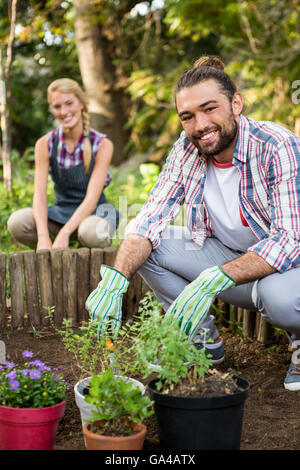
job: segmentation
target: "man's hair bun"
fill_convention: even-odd
[[[203,56],[196,60],[194,64],[194,67],[212,67],[219,70],[224,70],[224,64],[222,61],[222,60],[215,56]]]

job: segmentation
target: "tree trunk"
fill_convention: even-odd
[[[103,132],[112,140],[114,147],[113,164],[118,165],[126,158],[125,145],[128,143],[129,133],[123,128],[127,121],[125,102],[125,95],[123,90],[116,87],[116,77],[112,57],[109,56],[107,39],[102,35],[100,22],[96,22],[95,16],[92,14],[93,3],[88,0],[74,0],[76,13],[75,20],[75,29],[76,41],[82,80],[89,99],[89,103],[90,125],[97,130]]]
[[[1,123],[2,145],[2,149],[3,174],[3,178],[5,186],[8,192],[12,192],[12,185],[11,156],[11,149],[10,126],[10,119],[7,102],[7,92],[5,80],[4,75],[3,56],[3,52],[0,47],[0,107]]]
[[[2,48],[0,48],[0,109],[1,119],[2,141],[3,178],[6,189],[10,192],[12,191],[12,180],[11,157],[11,98],[10,75],[12,60],[13,45],[14,41],[16,20],[17,0],[12,0],[10,3],[10,33],[7,48],[6,61],[6,65],[4,69],[4,56]]]

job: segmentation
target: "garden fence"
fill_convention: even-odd
[[[89,316],[85,308],[85,301],[89,294],[98,284],[100,280],[100,264],[113,265],[117,250],[111,246],[104,249],[92,248],[85,248],[62,250],[46,250],[17,252],[6,254],[0,252],[0,332],[9,329],[32,328],[36,330],[49,324],[49,308],[54,307],[53,319],[56,326],[61,326],[63,318],[67,318],[75,325],[87,320]],[[241,329],[245,337],[255,338],[262,343],[266,344],[272,341],[272,329],[259,313],[235,307],[218,300],[214,305],[221,323],[236,325]],[[131,281],[127,292],[124,296],[123,305],[123,318],[131,318],[138,312],[138,304],[149,288],[137,273]],[[8,278],[9,286],[5,285]]]

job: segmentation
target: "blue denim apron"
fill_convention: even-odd
[[[69,169],[61,168],[59,165],[57,159],[58,137],[57,134],[53,147],[52,153],[50,159],[51,176],[54,183],[54,187],[56,199],[54,205],[48,207],[48,218],[61,224],[65,224],[71,217],[86,195],[87,188],[94,165],[95,161],[92,157],[88,174],[85,174],[84,169],[84,162]],[[102,191],[97,205],[97,209],[92,213],[95,214],[99,206],[106,203],[106,197]]]

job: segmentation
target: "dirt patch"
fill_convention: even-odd
[[[226,356],[225,362],[215,368],[223,372],[229,370],[249,381],[251,385],[244,409],[244,415],[241,450],[298,450],[300,446],[300,409],[299,405],[300,391],[296,392],[286,391],[283,386],[284,378],[290,362],[291,354],[288,350],[287,342],[284,337],[274,345],[267,347],[257,342],[244,339],[225,328],[221,328],[221,334],[225,342]],[[65,350],[60,338],[50,331],[41,331],[41,336],[35,336],[29,331],[13,331],[1,335],[1,339],[5,341],[7,353],[13,359],[25,349],[33,351],[36,359],[40,359],[52,367],[61,367],[65,377],[74,387],[79,378],[77,369],[72,365],[72,355]],[[70,389],[65,414],[59,425],[55,446],[54,450],[85,450],[81,427],[80,413],[75,403],[73,389]],[[146,420],[147,432],[144,447],[145,451],[160,451],[155,415]]]
[[[214,368],[210,370],[210,373],[204,376],[201,380],[202,381],[196,380],[192,377],[194,368],[190,370],[186,379],[177,384],[170,390],[169,387],[164,385],[161,390],[162,392],[166,391],[169,395],[176,396],[196,398],[207,397],[207,398],[225,395],[232,394],[239,390],[239,388],[233,378],[226,373],[223,373]]]

